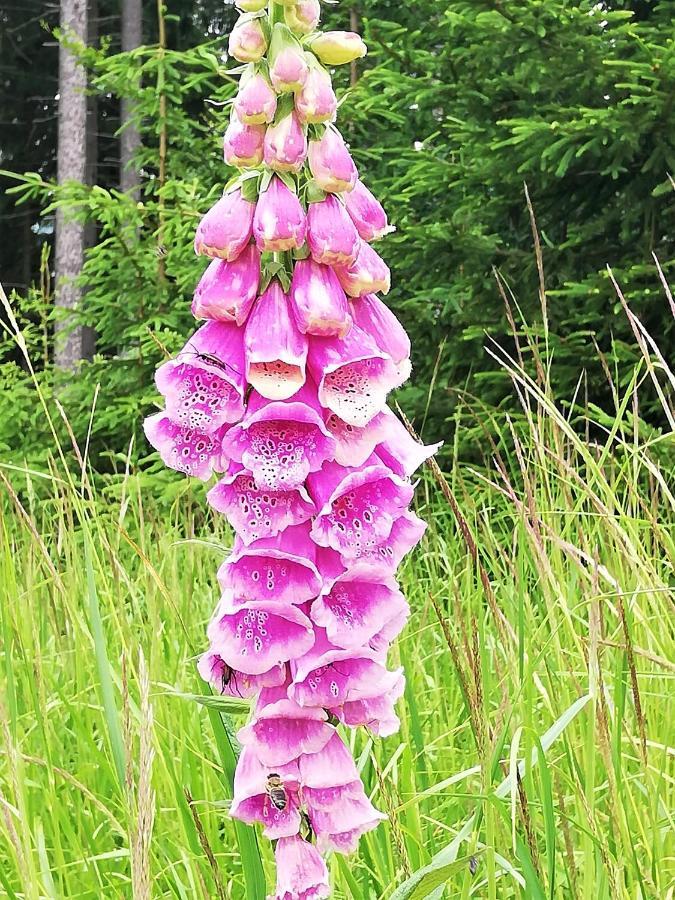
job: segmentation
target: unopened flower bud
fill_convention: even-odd
[[[261,73],[255,73],[241,82],[240,88],[234,103],[234,109],[241,122],[248,124],[260,124],[272,122],[276,113],[277,101],[276,94],[267,80]]]
[[[367,47],[359,35],[353,32],[332,31],[319,34],[310,44],[310,48],[324,65],[339,65],[349,63],[366,55]]]
[[[310,169],[313,177],[318,186],[324,191],[333,192],[351,191],[355,185],[358,175],[356,168],[342,137],[336,129],[328,127],[321,139],[310,141],[308,155]]]
[[[314,261],[330,265],[344,264],[349,265],[355,261],[360,243],[356,229],[343,204],[334,195],[328,195],[323,201],[310,203],[308,213],[308,245]]]
[[[261,19],[242,16],[234,27],[229,38],[228,49],[229,55],[241,62],[257,62],[262,58],[267,49],[267,41],[264,33]]]
[[[277,22],[273,30],[269,55],[270,79],[274,88],[278,93],[282,93],[299,90],[306,80],[308,73],[308,64],[301,46],[287,26]]]
[[[249,125],[241,122],[234,112],[224,136],[224,159],[227,164],[241,168],[259,165],[263,158],[263,146],[266,129],[264,125]]]
[[[298,115],[303,122],[315,124],[334,120],[337,108],[337,99],[332,87],[332,83],[330,75],[324,68],[315,63],[310,68],[306,81],[301,90],[296,95],[295,105]]]
[[[253,220],[253,232],[258,248],[262,251],[284,251],[299,247],[305,242],[306,228],[306,217],[297,195],[288,188],[281,179],[275,176],[271,181],[269,187],[259,197]]]
[[[257,12],[263,9],[267,6],[267,0],[235,0],[237,7],[245,12]]]
[[[319,0],[297,0],[294,3],[286,5],[284,12],[286,24],[294,31],[304,34],[310,34],[317,27],[320,17],[320,4]]]
[[[231,261],[237,258],[248,244],[252,234],[252,226],[255,208],[255,204],[243,198],[241,189],[237,188],[223,196],[203,217],[197,229],[195,240],[195,253]]]
[[[361,180],[357,180],[355,188],[344,197],[346,209],[355,225],[360,237],[367,242],[371,242],[380,238],[394,229],[388,223],[387,216],[382,206]]]
[[[308,152],[306,136],[295,112],[290,112],[277,123],[269,127],[265,135],[264,146],[264,162],[271,168],[277,171],[288,172],[297,172],[302,168]]]

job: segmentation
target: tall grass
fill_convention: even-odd
[[[546,335],[520,335],[512,355],[492,345],[522,402],[522,414],[508,418],[466,408],[454,424],[484,430],[485,460],[469,467],[453,457],[423,473],[418,503],[430,529],[401,574],[414,616],[394,651],[409,674],[400,734],[383,741],[349,733],[370,796],[390,820],[363,840],[357,858],[330,860],[337,898],[473,897],[490,898],[665,898],[673,895],[674,740],[672,707],[674,563],[673,435],[650,430],[639,417],[640,391],[657,390],[671,423],[674,377],[657,345],[632,318],[645,359],[634,372],[611,373],[617,410],[610,417],[583,403],[583,392],[564,405],[550,394]],[[233,755],[228,735],[245,719],[246,710],[222,711],[203,697],[194,664],[216,596],[215,571],[231,540],[221,522],[202,515],[202,490],[183,482],[171,507],[156,501],[151,482],[130,467],[124,478],[108,483],[89,476],[85,449],[74,444],[57,449],[45,471],[27,471],[18,460],[4,460],[0,472],[5,491],[0,506],[0,725],[4,750],[0,764],[0,895],[25,898],[153,897],[252,898],[262,889],[250,869],[259,852],[271,891],[271,849],[233,828],[227,800]]]

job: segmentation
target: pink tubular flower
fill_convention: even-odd
[[[253,221],[253,232],[258,248],[262,251],[282,251],[296,248],[304,244],[306,232],[306,217],[297,195],[290,190],[279,177],[274,176],[270,182],[269,187],[259,197]]]
[[[320,5],[319,0],[295,0],[295,2],[285,4],[284,14],[287,26],[297,33],[304,34],[310,34],[317,27],[320,17]]]
[[[272,281],[256,303],[248,320],[245,333],[246,377],[255,390],[265,398],[275,400],[286,400],[296,393],[305,383],[308,339],[299,332],[290,311],[287,299],[278,281]]]
[[[214,471],[222,471],[227,462],[222,450],[222,441],[226,428],[210,434],[177,425],[162,411],[147,418],[144,422],[144,431],[149,442],[159,453],[165,465],[187,475],[192,476],[207,482]]]
[[[260,18],[243,15],[236,23],[229,37],[228,48],[229,54],[240,62],[257,62],[262,58],[267,49],[267,43]]]
[[[322,405],[339,416],[344,421],[356,427],[365,427],[385,406],[388,392],[399,384],[397,370],[391,359],[378,348],[368,335],[357,326],[353,326],[344,338],[313,338],[310,343],[308,365],[311,374],[318,385],[318,397]]]
[[[301,333],[319,336],[344,336],[351,327],[352,321],[348,311],[346,296],[332,268],[317,263],[310,258],[296,261],[289,293],[289,299],[298,329]]]
[[[275,895],[267,900],[324,900],[330,896],[330,890],[326,865],[314,846],[298,834],[293,837],[284,837],[279,840],[275,849],[277,873],[277,883]]]
[[[325,65],[333,66],[349,63],[366,55],[367,47],[359,35],[353,32],[336,31],[322,33],[310,42],[310,48]]]
[[[358,175],[356,167],[340,133],[334,127],[327,127],[322,137],[318,140],[309,141],[308,160],[311,173],[317,185],[323,190],[329,192],[339,192],[350,191],[354,188]]]
[[[184,428],[210,433],[216,431],[226,424],[238,421],[244,413],[244,396],[246,385],[244,374],[244,357],[241,331],[237,326],[218,322],[209,322],[197,331],[175,358],[164,363],[156,372],[156,385],[166,400],[166,412],[172,421]]]
[[[267,79],[259,72],[252,71],[248,73],[248,77],[242,76],[239,91],[234,101],[233,108],[240,122],[251,125],[267,124],[273,121],[277,106],[277,96]]]
[[[295,836],[299,832],[301,821],[299,810],[299,774],[297,762],[278,767],[280,771],[273,773],[274,783],[279,783],[281,790],[276,800],[271,797],[269,787],[270,773],[249,749],[245,749],[240,756],[234,779],[234,793],[231,811],[233,817],[250,824],[259,823],[264,826],[263,834],[271,840]]]
[[[400,564],[405,555],[411,551],[420,541],[426,529],[426,524],[413,513],[407,512],[394,521],[390,534],[386,539],[375,545],[361,546],[356,547],[352,561],[363,560],[373,567],[387,573],[393,572]]]
[[[268,128],[264,140],[264,160],[266,165],[275,171],[296,173],[301,169],[306,159],[308,150],[306,136],[295,112],[293,111]]]
[[[411,369],[410,358],[410,339],[401,324],[391,310],[375,294],[367,294],[350,304],[350,312],[355,323],[374,339],[379,348],[388,354],[397,366],[402,383],[409,377]]]
[[[326,629],[326,634],[331,643],[337,647],[355,649],[367,646],[377,634],[382,640],[391,641],[400,633],[408,617],[409,607],[395,580],[365,562],[358,562],[334,579],[329,579],[325,584],[321,594],[312,605],[311,616],[316,625]]]
[[[255,601],[275,600],[282,604],[301,605],[314,599],[321,589],[322,580],[315,563],[316,547],[310,539],[308,524],[287,527],[279,536],[259,540],[248,545],[237,539],[232,553],[224,562],[218,572],[218,580],[224,591]]]
[[[329,195],[321,201],[309,204],[307,219],[308,230],[307,235],[309,249],[313,259],[317,262],[329,265],[343,264],[348,265],[354,262],[358,254],[359,238],[354,225],[344,207],[335,196]]]
[[[333,89],[330,74],[322,67],[315,63],[310,66],[307,78],[301,90],[297,92],[295,100],[296,111],[300,120],[305,123],[314,124],[334,121],[337,109],[337,99]]]
[[[299,90],[305,82],[308,72],[308,63],[302,48],[287,26],[277,23],[274,27],[270,48],[269,61],[269,71],[271,83],[278,94]]]
[[[245,322],[256,298],[260,279],[260,254],[255,245],[251,243],[235,261],[213,260],[207,268],[196,289],[192,305],[192,313],[197,318],[206,318],[224,322],[236,322],[238,326]]]
[[[343,796],[338,808],[330,811],[319,809],[310,810],[310,820],[317,838],[317,845],[322,852],[333,850],[346,855],[356,851],[360,837],[365,833],[377,827],[382,821],[386,820],[386,816],[377,810],[368,799],[361,786],[359,797]]]
[[[336,413],[331,413],[326,420],[326,425],[336,442],[335,461],[341,465],[358,467],[364,463],[382,441],[386,438],[388,431],[389,418],[393,415],[385,409],[370,420],[366,426],[358,427],[344,421]]]
[[[240,168],[260,165],[263,158],[263,147],[266,129],[264,125],[251,125],[240,121],[234,111],[224,136],[223,149],[224,161],[229,165]]]
[[[394,472],[400,477],[409,478],[427,459],[436,454],[442,445],[442,441],[432,445],[425,445],[419,442],[412,437],[403,423],[393,415],[392,420],[385,439],[377,446],[377,456]]]
[[[400,722],[395,710],[395,704],[403,695],[405,687],[405,677],[401,675],[391,691],[377,697],[349,702],[340,707],[331,708],[331,712],[342,722],[349,727],[366,727],[375,734],[381,737],[386,737],[396,733],[399,729]]]
[[[356,260],[351,265],[339,265],[335,267],[335,272],[345,292],[351,297],[359,298],[367,294],[380,292],[386,294],[390,291],[390,272],[388,267],[374,249],[365,242],[361,240]]]
[[[263,687],[274,687],[285,683],[286,677],[286,664],[277,664],[268,671],[258,675],[251,675],[233,670],[214,650],[210,649],[200,657],[197,666],[198,670],[203,680],[209,683],[221,694],[236,698],[251,698],[257,695]]]
[[[314,635],[310,621],[297,607],[273,601],[248,601],[236,602],[231,594],[224,594],[207,629],[207,633],[213,651],[232,668],[250,675],[262,675],[274,667],[306,652],[313,645]]]
[[[331,462],[326,462],[319,473],[310,475],[308,479],[309,492],[320,511],[312,525],[312,539],[321,546],[330,547],[339,553],[346,565],[387,539],[391,533],[395,521],[401,516],[412,499],[413,488],[394,474],[373,455],[361,468],[346,468]]]
[[[240,187],[223,195],[202,219],[197,229],[194,246],[196,253],[232,262],[240,255],[251,239],[255,204],[243,199]]]
[[[344,198],[347,211],[355,225],[359,235],[364,241],[371,242],[377,240],[394,229],[388,223],[386,214],[382,206],[360,179],[358,179],[352,191],[346,194]]]
[[[314,391],[307,384],[288,402],[268,401],[256,394],[251,396],[245,418],[228,432],[224,449],[233,460],[240,462],[252,473],[258,486],[275,491],[293,490],[301,486],[309,473],[318,471],[326,460],[334,457],[335,442],[326,428],[317,406]]]
[[[243,542],[249,544],[260,539],[274,537],[290,526],[301,524],[311,518],[315,511],[315,507],[303,485],[291,491],[272,491],[258,486],[253,476],[239,463],[231,463],[228,474],[209,491],[206,499],[213,508],[224,514]]]

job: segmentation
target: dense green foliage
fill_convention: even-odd
[[[674,335],[650,254],[655,251],[668,275],[674,264],[675,204],[667,173],[675,171],[675,55],[671,27],[673,3],[572,3],[567,0],[541,0],[537,3],[421,0],[413,4],[369,0],[323,7],[334,26],[345,27],[352,6],[371,50],[352,90],[343,72],[341,121],[366,181],[382,196],[398,231],[382,244],[393,271],[392,304],[412,334],[417,374],[401,396],[405,408],[421,422],[429,405],[427,433],[443,437],[462,389],[492,405],[509,396],[508,383],[484,353],[485,331],[503,343],[509,331],[505,306],[492,273],[498,270],[530,323],[541,321],[530,221],[523,190],[527,182],[540,229],[547,276],[550,346],[561,396],[571,397],[582,370],[587,371],[589,397],[608,410],[613,402],[596,351],[596,342],[611,365],[635,353],[604,267],[611,264],[635,308],[653,332]],[[58,390],[79,438],[85,434],[96,385],[101,384],[92,442],[97,455],[120,451],[153,402],[152,371],[165,352],[173,352],[193,328],[188,301],[204,265],[191,254],[191,237],[198,218],[217,197],[230,174],[220,161],[220,139],[234,86],[223,53],[232,10],[220,22],[202,5],[188,27],[170,6],[170,48],[165,55],[153,45],[129,55],[114,54],[115,44],[84,54],[101,97],[136,96],[144,146],[139,162],[145,177],[140,207],[116,193],[109,177],[92,190],[74,186],[54,192],[41,174],[28,179],[21,194],[35,204],[65,203],[97,224],[98,240],[81,275],[88,292],[82,318],[97,329],[99,357]],[[0,371],[0,402],[13,405],[16,419],[0,424],[0,443],[15,447],[17,420],[23,437],[20,452],[32,455],[40,444],[41,417],[30,402],[16,351],[8,343]],[[14,299],[18,316],[30,337],[36,366],[49,356],[49,294]],[[165,127],[168,140],[165,184],[159,185],[158,135]],[[186,34],[194,36],[210,20],[209,42],[188,48]],[[645,415],[660,425],[659,407],[645,400]],[[167,122],[159,120],[159,93],[168,98]],[[59,378],[47,369],[40,377],[47,392]]]

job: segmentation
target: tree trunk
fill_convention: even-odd
[[[98,95],[92,91],[87,98],[86,169],[86,184],[91,185],[97,184],[98,174]],[[87,42],[88,46],[96,46],[99,38],[99,7],[98,0],[88,0]],[[92,360],[95,354],[97,334],[95,328],[85,324],[82,333],[82,350],[81,355],[83,359]],[[84,226],[84,243],[85,249],[93,247],[97,240],[97,224],[95,220],[90,220]],[[86,308],[86,291],[83,301]]]
[[[139,197],[140,176],[136,165],[132,162],[141,143],[141,139],[138,129],[131,122],[133,107],[133,100],[129,98],[121,98],[120,118],[122,129],[120,137],[120,186],[122,191],[130,192],[137,201]],[[142,0],[122,0],[122,51],[127,52],[140,47],[143,41],[142,22]]]
[[[71,179],[84,183],[86,176],[86,124],[87,116],[86,73],[71,51],[61,43],[59,50],[59,88],[57,177],[59,185]],[[74,282],[81,270],[84,258],[84,226],[73,220],[65,209],[59,208],[56,214],[55,266],[56,270],[56,305],[67,311],[79,307],[82,291]],[[82,355],[82,327],[72,328],[67,316],[56,322],[55,349],[55,362],[58,368],[69,370],[75,368]],[[83,42],[87,41],[87,0],[60,0],[60,27],[66,36]]]

